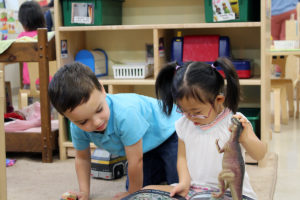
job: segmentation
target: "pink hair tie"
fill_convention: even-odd
[[[182,66],[177,65],[176,67],[176,71]]]

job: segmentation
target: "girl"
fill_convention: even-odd
[[[23,27],[24,31],[19,34],[18,38],[26,36],[31,37],[33,37],[37,35],[37,29],[46,27],[46,25],[44,15],[42,9],[38,3],[34,1],[27,1],[23,3],[22,3],[19,9],[18,16],[18,18]],[[30,87],[30,79],[28,69],[28,64],[24,62],[23,65],[23,88],[25,89],[29,89]],[[36,80],[36,84],[40,83]]]
[[[220,58],[211,65],[201,62],[192,62],[182,66],[171,64],[162,69],[159,74],[156,81],[156,94],[158,98],[162,100],[162,109],[166,114],[170,114],[173,109],[175,109],[183,115],[175,124],[176,130],[178,137],[178,156],[177,167],[179,178],[179,183],[175,186],[159,186],[149,187],[147,188],[158,189],[169,191],[171,196],[178,194],[188,199],[196,193],[209,194],[218,190],[218,175],[222,168],[222,154],[218,153],[215,143],[218,138],[221,147],[227,142],[230,136],[230,132],[229,127],[233,116],[237,117],[242,123],[244,129],[239,140],[242,147],[243,157],[246,151],[250,156],[256,160],[262,159],[266,152],[266,146],[256,136],[249,121],[240,113],[235,116],[240,98],[240,87],[238,77],[232,63],[226,58]],[[256,196],[250,184],[248,175],[245,173],[243,188],[243,198],[248,199],[256,199]],[[220,73],[217,71],[215,66],[220,66],[224,71],[227,82],[227,87],[224,86],[224,80]],[[177,104],[178,108],[173,108],[173,103]]]

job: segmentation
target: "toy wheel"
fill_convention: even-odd
[[[117,166],[114,170],[114,178],[117,178],[115,179],[120,178],[124,175],[124,170],[122,166],[121,165]]]

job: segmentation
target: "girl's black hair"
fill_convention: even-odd
[[[186,63],[182,66],[179,66],[175,63],[170,63],[160,71],[156,80],[155,88],[156,90],[156,95],[158,99],[162,100],[162,109],[167,115],[171,114],[173,107],[173,103],[177,103],[178,100],[185,98],[193,98],[203,103],[209,102],[209,103],[213,104],[216,97],[222,93],[225,95],[225,99],[224,106],[229,108],[234,114],[237,110],[240,99],[240,90],[239,79],[232,63],[228,58],[222,57],[216,60],[212,65],[202,62],[194,62]],[[224,71],[227,82],[226,91],[224,85],[224,79],[216,69],[219,65]]]
[[[33,31],[39,29],[37,28],[42,28],[46,27],[46,25],[44,15],[42,9],[38,3],[34,1],[27,1],[23,3],[22,3],[19,9],[18,16],[18,18],[20,22],[25,30],[26,31]]]

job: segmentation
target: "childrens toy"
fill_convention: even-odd
[[[93,153],[91,157],[91,176],[95,178],[99,178],[111,180],[109,179],[116,179],[121,177],[126,174],[127,170],[127,166],[128,164],[127,160],[125,156],[120,156],[114,155],[107,151],[103,149],[97,148]]]
[[[104,76],[108,75],[108,59],[107,55],[105,51],[101,49],[95,49],[90,51],[88,50],[83,49],[78,52],[75,57],[75,61],[80,62],[90,67],[97,77]]]
[[[61,196],[60,200],[78,200],[77,195],[73,192],[66,192]]]
[[[239,142],[239,138],[243,128],[241,123],[238,119],[233,117],[231,120],[232,124],[230,128],[231,132],[230,139],[224,145],[221,149],[218,143],[218,138],[216,141],[216,145],[219,153],[224,153],[223,158],[222,165],[223,169],[220,173],[218,179],[219,179],[219,183],[220,193],[212,193],[213,198],[219,198],[223,196],[227,188],[230,188],[231,194],[233,200],[242,200],[243,178],[244,180],[245,167],[244,160],[242,155],[241,148]]]

